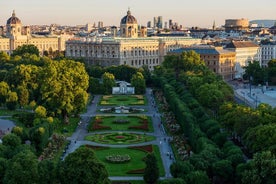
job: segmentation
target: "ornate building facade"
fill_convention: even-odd
[[[11,54],[13,50],[17,49],[16,48],[25,44],[32,44],[36,46],[39,50],[42,55],[44,51],[50,51],[48,50],[57,51],[64,51],[65,49],[65,42],[68,38],[65,36],[49,35],[43,36],[37,35],[33,35],[32,36],[31,31],[29,26],[22,26],[21,20],[17,17],[16,16],[14,11],[13,10],[12,16],[7,20],[6,27],[6,32],[4,32],[3,27],[0,33],[0,51],[4,51],[8,53],[9,54]]]
[[[153,70],[155,66],[160,65],[163,61],[164,57],[167,53],[169,51],[179,48],[189,46],[195,44],[199,44],[201,41],[201,39],[196,39],[189,37],[147,37],[146,28],[142,27],[138,31],[138,26],[136,18],[132,16],[130,11],[128,11],[126,16],[121,19],[120,25],[120,29],[121,37],[97,37],[79,38],[75,38],[71,39],[66,42],[66,56],[72,58],[84,58],[87,63],[94,65],[108,66],[113,65],[122,65],[124,64],[138,68],[144,65],[148,65],[149,69]]]
[[[227,45],[226,45],[225,49],[235,52],[236,53],[235,72],[236,70],[235,77],[236,78],[242,78],[245,71],[244,67],[247,66],[249,62],[257,61],[260,62],[261,58],[260,46],[250,41],[232,41],[232,42]]]
[[[194,51],[200,55],[200,57],[205,63],[208,68],[215,73],[219,75],[226,81],[230,81],[234,79],[235,77],[235,66],[236,54],[235,52],[224,49],[221,47],[216,47],[208,45],[201,45],[199,46],[195,46],[184,48],[178,49],[171,52],[169,53],[172,54],[180,54],[185,51]]]

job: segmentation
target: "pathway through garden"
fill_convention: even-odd
[[[174,162],[174,158],[171,147],[169,141],[167,141],[171,138],[167,136],[165,131],[161,122],[161,115],[158,111],[158,109],[153,96],[152,91],[149,87],[146,91],[146,96],[148,103],[146,106],[139,106],[139,108],[144,108],[147,110],[146,113],[136,115],[146,115],[152,117],[153,126],[154,128],[154,133],[147,133],[156,137],[156,140],[148,142],[138,143],[140,144],[116,145],[111,145],[101,144],[89,141],[84,140],[84,136],[92,134],[87,132],[87,128],[90,118],[100,114],[97,110],[101,108],[101,106],[98,106],[101,96],[97,95],[94,98],[93,102],[87,106],[87,112],[81,115],[81,123],[71,137],[68,138],[71,142],[63,159],[69,154],[73,152],[82,145],[106,146],[110,147],[119,148],[133,146],[140,146],[152,144],[153,145],[158,145],[163,163],[164,168],[165,172],[165,176],[159,179],[163,179],[172,177],[170,173],[170,165]],[[143,176],[119,176],[121,177],[113,176],[108,177],[112,180],[143,180]],[[127,114],[105,114],[106,116],[110,115],[111,116],[127,116]],[[104,132],[110,132],[109,130]],[[137,133],[135,130],[133,133]],[[135,115],[134,113],[130,115]],[[127,132],[132,132],[131,130]]]

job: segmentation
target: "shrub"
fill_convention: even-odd
[[[105,157],[108,162],[113,163],[125,163],[130,161],[131,159],[131,157],[127,154],[123,155],[110,155]]]

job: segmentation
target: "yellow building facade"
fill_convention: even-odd
[[[66,56],[72,58],[82,58],[88,63],[94,65],[108,66],[115,65],[122,65],[124,64],[138,68],[144,65],[148,65],[149,69],[153,70],[155,66],[159,65],[163,62],[164,58],[168,51],[200,43],[202,39],[196,39],[189,37],[146,37],[146,30],[142,26],[141,30],[138,30],[137,22],[136,18],[132,16],[130,11],[128,11],[126,16],[121,19],[120,25],[120,29],[121,37],[99,37],[79,38],[75,38],[71,39],[66,42]]]
[[[69,37],[61,35],[62,36],[53,35],[41,36],[37,35],[33,35],[32,36],[31,31],[29,26],[24,26],[23,28],[21,21],[18,17],[16,17],[15,13],[13,10],[12,16],[7,20],[6,27],[6,32],[2,31],[2,35],[0,35],[0,51],[3,51],[9,53],[7,54],[11,54],[13,50],[20,46],[28,44],[32,44],[36,46],[39,50],[42,55],[45,51],[53,50],[51,51],[64,51],[65,49],[65,41],[69,39]]]

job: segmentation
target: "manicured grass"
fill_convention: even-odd
[[[54,133],[64,134],[62,135],[67,136],[68,136],[68,137],[72,135],[76,129],[80,120],[80,118],[70,118],[70,122],[69,124],[65,124],[62,122],[54,122]]]
[[[144,105],[146,104],[146,100],[144,96],[142,95],[105,95],[104,97],[103,95],[99,104],[99,105],[114,106],[112,105],[121,106],[125,106],[140,105]]]
[[[133,180],[129,181],[131,180],[123,181],[124,180],[120,181],[113,181],[110,183],[115,184],[147,184],[142,180]]]
[[[105,149],[98,149],[94,150],[97,158],[102,162],[103,162],[108,172],[109,176],[142,176],[142,174],[128,174],[127,172],[134,170],[144,169],[146,165],[144,161],[143,160],[147,153],[146,152],[135,149],[123,148],[107,148]],[[117,164],[111,163],[106,161],[105,157],[113,154],[117,155],[115,154],[122,155],[127,154],[131,157],[131,161],[130,162]],[[160,176],[164,176],[164,170],[159,150],[157,146],[153,146],[154,148],[153,150],[158,162],[158,166],[160,171]]]
[[[122,145],[123,144],[135,144],[155,140],[155,137],[142,134],[129,133],[119,132],[113,132],[111,133],[98,134],[90,135],[85,137],[85,140],[91,141],[104,144]]]
[[[89,127],[89,131],[111,130],[124,131],[131,130],[147,132],[153,132],[153,130],[152,121],[150,117],[144,116],[96,116],[91,122]],[[124,121],[124,123],[116,123],[116,121]]]

